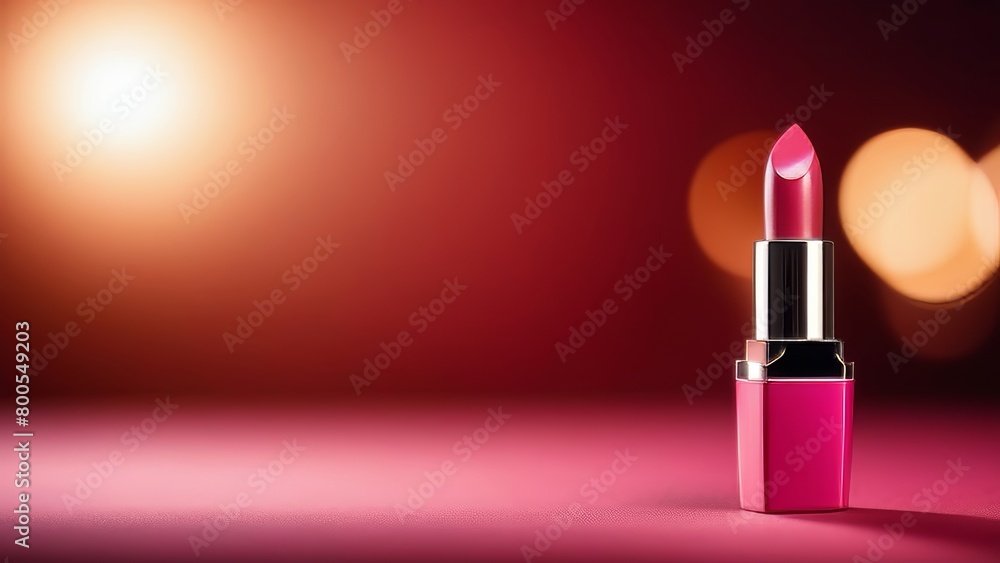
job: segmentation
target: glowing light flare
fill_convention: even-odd
[[[117,57],[108,54],[90,55],[90,64],[81,67],[74,79],[80,86],[75,90],[77,111],[89,121],[99,119],[109,113],[114,100],[136,81],[136,76],[140,75],[144,64],[144,60],[134,57]]]
[[[255,55],[240,50],[247,40],[246,32],[219,27],[215,12],[190,3],[131,3],[101,4],[75,3],[60,12],[58,26],[46,27],[12,60],[5,79],[11,110],[5,150],[14,166],[5,172],[22,188],[26,198],[48,208],[47,220],[65,222],[79,220],[89,233],[131,221],[132,213],[162,215],[161,210],[173,207],[188,194],[194,179],[203,176],[205,167],[226,159],[233,149],[232,137],[252,128],[262,107],[258,100],[240,93],[249,87],[260,91],[257,74],[247,71]]]
[[[81,66],[69,89],[77,97],[72,102],[76,107],[78,125],[82,128],[101,129],[106,123],[109,144],[119,144],[123,139],[133,143],[143,140],[141,134],[145,133],[147,137],[154,137],[158,126],[171,123],[169,118],[178,110],[170,72],[160,63],[149,58],[97,52],[87,55],[91,63]]]
[[[776,136],[773,131],[760,130],[736,135],[713,147],[697,166],[689,189],[688,208],[689,216],[696,241],[711,261],[728,273],[750,279],[752,266],[751,251],[753,241],[763,238],[763,172],[767,156]]]
[[[977,163],[985,178],[979,177],[974,185],[973,202],[973,223],[978,242],[982,246],[984,256],[991,256],[1000,259],[1000,220],[995,219],[1000,213],[1000,145],[982,158]],[[998,268],[998,264],[994,264],[994,271]]]
[[[996,263],[1000,253],[1000,203],[994,186],[984,171],[978,168],[974,172],[970,186],[970,224],[974,240],[979,249],[979,253],[985,265],[991,267],[994,271],[998,268]]]
[[[994,275],[999,245],[987,242],[1000,222],[992,186],[973,161],[956,143],[941,133],[919,129],[900,129],[877,135],[859,148],[849,162],[843,176],[839,202],[840,219],[852,246],[875,273],[893,289],[910,298],[930,303],[941,303],[961,299],[973,293]]]

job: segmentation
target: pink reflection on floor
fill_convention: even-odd
[[[36,416],[32,446],[32,558],[15,551],[11,560],[52,560],[71,555],[118,561],[183,560],[195,557],[190,537],[200,538],[199,560],[291,560],[334,557],[339,560],[526,560],[523,545],[538,552],[531,560],[848,561],[877,547],[888,561],[998,561],[1000,530],[1000,416],[963,412],[878,412],[860,407],[856,413],[854,469],[850,511],[815,515],[762,515],[738,510],[733,410],[707,406],[491,404],[473,406],[367,407],[363,405],[262,411],[212,409],[174,399],[181,407],[142,439],[121,436],[152,413],[153,403],[103,410],[64,409]],[[958,477],[948,462],[969,467]],[[11,512],[5,510],[4,523],[10,530]],[[222,530],[204,529],[214,520]],[[8,499],[16,492],[8,479]],[[237,516],[226,519],[222,506]]]

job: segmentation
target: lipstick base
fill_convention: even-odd
[[[851,463],[854,379],[775,379],[760,381],[736,379],[740,500],[742,509],[765,513],[834,511],[848,508]]]

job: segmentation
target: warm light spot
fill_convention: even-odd
[[[878,135],[860,147],[848,164],[843,176],[839,202],[840,218],[849,240],[863,260],[891,287],[909,298],[932,303],[954,301],[970,295],[990,279],[996,269],[998,245],[988,243],[999,222],[995,194],[990,183],[964,151],[946,135],[922,129],[900,129]]]
[[[997,193],[992,183],[983,170],[978,168],[974,171],[972,183],[970,187],[970,215],[972,232],[985,268],[981,277],[984,279],[997,270],[997,261],[1000,256],[1000,205]]]
[[[112,146],[126,137],[132,143],[155,137],[156,127],[169,123],[173,103],[171,73],[160,62],[127,53],[105,52],[96,49],[81,56],[77,70],[64,82],[66,91],[73,93],[74,98],[67,101],[77,108],[75,121],[82,130],[99,130],[107,136],[108,145]],[[174,114],[174,119],[181,116]]]
[[[975,188],[973,195],[973,220],[977,240],[982,247],[984,256],[990,256],[1000,259],[1000,147],[997,147],[981,159],[978,164],[985,177],[986,182],[981,178],[974,184]],[[994,263],[994,271],[998,265]]]
[[[981,158],[978,163],[979,166],[991,181],[995,187],[1000,187],[1000,146],[998,146]]]
[[[746,133],[735,136],[713,147],[701,161],[695,171],[689,191],[689,215],[696,240],[711,261],[728,273],[747,278],[751,277],[752,259],[752,242],[763,238],[763,171],[768,153],[776,138],[775,132],[766,130]]]
[[[97,53],[87,56],[90,60],[79,67],[75,79],[78,87],[74,89],[79,114],[88,121],[94,121],[104,116],[109,111],[114,99],[135,82],[135,76],[141,74],[144,65],[142,59],[105,53]]]
[[[87,237],[75,237],[72,243],[89,250],[102,240],[122,240],[125,231],[129,241],[161,241],[165,228],[184,225],[176,206],[191,198],[192,190],[208,182],[208,174],[236,156],[239,141],[258,131],[277,102],[246,93],[261,91],[262,77],[248,61],[259,60],[245,29],[222,25],[210,4],[136,2],[132,3],[70,3],[59,12],[58,20],[38,33],[11,61],[4,75],[8,128],[17,141],[4,144],[9,176],[17,179],[4,188],[37,211],[38,220],[87,233]]]

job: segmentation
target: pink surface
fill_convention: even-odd
[[[769,240],[778,239],[823,239],[823,187],[819,160],[809,139],[797,124],[793,124],[775,143],[771,150],[766,167],[764,185],[765,209],[765,238]]]
[[[855,422],[855,455],[850,510],[808,515],[765,515],[738,509],[735,408],[702,404],[551,405],[484,402],[476,406],[368,407],[361,405],[220,411],[173,398],[180,407],[148,433],[141,431],[154,403],[129,407],[52,410],[39,407],[32,444],[32,548],[29,555],[6,547],[11,562],[36,560],[169,561],[194,559],[192,537],[205,539],[198,560],[285,561],[303,560],[568,561],[676,560],[681,561],[843,561],[880,555],[883,561],[997,561],[1000,519],[1000,418],[996,414],[916,408],[892,411],[857,408]],[[97,485],[69,514],[65,502],[88,477]],[[92,477],[111,458],[119,462],[105,479]],[[145,441],[121,440],[137,426]],[[6,498],[13,498],[12,480],[6,480]],[[2,516],[9,535],[11,513]],[[207,521],[222,529],[206,532]]]
[[[741,507],[760,512],[779,512],[834,510],[848,507],[850,479],[854,381],[750,381],[736,380]]]

